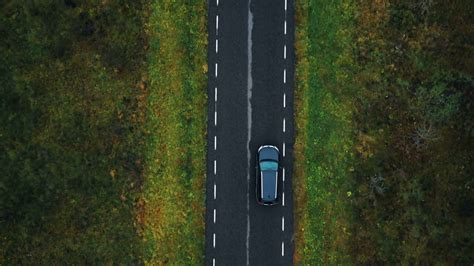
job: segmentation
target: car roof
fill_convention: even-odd
[[[277,171],[262,171],[262,182],[263,194],[261,195],[263,200],[267,202],[272,201],[276,199],[277,189],[277,181],[276,174],[277,176]]]

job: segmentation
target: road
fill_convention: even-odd
[[[293,119],[294,33],[294,18],[293,0],[257,0],[249,1],[209,0],[208,20],[209,46],[208,55],[209,75],[208,96],[208,153],[206,209],[206,265],[291,265],[293,250],[293,227],[291,179],[293,157],[292,152],[294,133]],[[282,154],[279,191],[280,204],[275,206],[262,206],[257,204],[255,194],[255,158],[258,147],[265,144],[276,145]]]

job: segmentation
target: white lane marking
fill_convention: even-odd
[[[213,234],[213,248],[215,248],[216,240],[216,236],[214,232]]]
[[[216,209],[214,209],[213,214],[213,222],[216,223]]]
[[[285,134],[286,128],[286,120],[284,117],[283,122],[283,131]]]
[[[283,77],[283,81],[286,85],[286,69],[284,69]]]
[[[218,39],[216,39],[215,44],[215,50],[217,54],[218,52]]]
[[[216,4],[218,7],[219,3],[219,0],[216,0]],[[287,0],[285,0],[285,1],[286,1]]]
[[[287,0],[285,0],[285,12],[287,9]]]
[[[213,266],[215,266],[215,258],[213,258]]]
[[[282,198],[282,205],[285,206],[285,194],[283,191]]]
[[[285,19],[284,26],[284,33],[286,36],[287,32],[287,23]]]
[[[214,136],[214,150],[218,149],[217,148],[217,136]]]
[[[284,231],[284,230],[285,226],[284,228],[285,222],[284,216],[282,216],[282,231]]]
[[[217,101],[217,87],[215,87],[215,97],[214,98],[216,103]]]
[[[286,93],[284,93],[283,98],[283,108],[286,108]]]
[[[216,31],[218,31],[219,20],[219,16],[217,14],[216,16]]]
[[[218,63],[215,63],[215,77],[219,76],[218,75]]]
[[[285,168],[283,168],[283,182],[285,182]]]
[[[285,157],[286,153],[286,145],[284,141],[283,143],[283,157]]]
[[[216,198],[216,185],[214,182],[214,191],[213,196],[214,194],[214,201]]]
[[[214,174],[216,174],[216,168],[217,164],[216,160],[214,160]]]
[[[281,256],[284,256],[284,243],[282,240],[281,251]]]
[[[214,114],[214,123],[216,127],[217,125],[217,111],[215,111]]]
[[[284,46],[284,59],[286,59],[286,50],[287,52],[286,47],[286,43]]]

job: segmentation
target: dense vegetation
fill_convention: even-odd
[[[465,264],[474,262],[474,195],[472,186],[473,114],[473,40],[472,1],[357,1],[343,0],[331,2],[315,0],[297,3],[297,53],[298,57],[297,76],[297,126],[296,155],[302,169],[295,172],[295,187],[301,194],[296,200],[297,241],[295,261],[304,264],[451,264]]]
[[[187,6],[183,1],[159,1],[153,5],[143,1],[66,1],[1,1],[0,6],[0,164],[2,175],[0,179],[0,264],[12,265],[31,264],[133,264],[162,258],[166,261],[201,262],[204,239],[202,186],[204,178],[205,75],[205,2]],[[195,187],[195,194],[175,195],[189,186]]]
[[[74,263],[115,261],[132,262],[140,257],[140,241],[135,232],[133,207],[135,196],[133,186],[137,187],[141,177],[141,123],[138,97],[141,93],[139,86],[144,62],[142,20],[142,4],[138,1],[123,3],[76,4],[72,1],[8,1],[1,3],[0,30],[2,37],[0,41],[1,56],[0,61],[1,105],[0,162],[2,173],[0,184],[0,260],[10,264],[47,263],[53,261],[60,263]]]

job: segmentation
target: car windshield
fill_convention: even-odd
[[[260,167],[261,171],[265,171],[272,170],[276,171],[278,167],[278,166],[277,162],[271,161],[264,161],[260,163]]]

